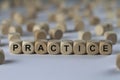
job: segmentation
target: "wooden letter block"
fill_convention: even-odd
[[[79,32],[79,39],[82,40],[90,40],[91,38],[91,33],[90,32],[80,31]]]
[[[58,40],[51,40],[49,41],[48,42],[47,49],[49,54],[53,54],[54,55],[60,54],[60,41]]]
[[[103,55],[108,55],[112,54],[112,42],[108,40],[101,40],[99,46],[100,54]]]
[[[35,42],[35,52],[38,54],[47,54],[47,40],[39,40]]]
[[[113,30],[113,26],[110,24],[102,24],[104,25],[100,24],[98,25],[97,25],[95,29],[96,35],[103,36],[101,35],[105,35],[103,34],[108,31],[112,31]]]
[[[78,21],[80,22],[76,22],[75,25],[75,31],[80,31],[84,30],[84,26],[85,28],[84,23],[83,21]]]
[[[9,33],[8,36],[8,40],[11,41],[16,40],[20,40],[20,33]]]
[[[63,32],[59,29],[51,29],[49,32],[51,40],[52,39],[61,39],[63,35]]]
[[[34,53],[34,42],[32,41],[23,41],[22,44],[22,49],[23,53],[27,54],[31,54]]]
[[[117,56],[116,61],[116,65],[119,70],[120,70],[120,54],[118,55]]]
[[[87,41],[86,46],[86,50],[87,54],[92,55],[97,55],[99,52],[99,43],[96,41]]]
[[[73,41],[69,40],[65,40],[61,41],[60,48],[61,46],[61,54],[68,55],[72,54],[73,52]]]
[[[73,46],[73,50],[74,54],[81,55],[85,54],[86,52],[86,45],[85,41],[77,40],[75,42],[74,40]]]
[[[32,32],[33,28],[36,23],[32,21],[31,21],[27,23],[27,31]]]
[[[117,36],[115,32],[111,31],[108,31],[104,33],[104,36],[106,40],[108,40],[112,41],[113,44],[116,44],[117,42]]]
[[[5,57],[4,52],[1,48],[0,51],[0,65],[4,63],[5,61]]]
[[[13,40],[15,41],[10,41],[9,44],[9,48],[11,53],[16,54],[21,54],[22,52],[22,41],[20,40]]]
[[[47,32],[46,34],[45,30],[36,30],[35,34],[34,32],[34,37],[35,41],[42,39],[46,39],[47,37]]]

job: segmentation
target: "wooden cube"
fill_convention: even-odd
[[[79,31],[79,39],[82,40],[90,40],[92,36],[90,32],[86,31]]]
[[[100,19],[98,17],[94,16],[93,16],[91,17],[90,18],[90,24],[92,25],[96,25],[100,23]]]
[[[38,24],[34,25],[32,32],[34,33],[39,30],[40,30],[40,26],[41,25]]]
[[[35,52],[38,54],[47,54],[47,42],[48,44],[47,40],[39,40],[35,42]]]
[[[49,31],[49,27],[48,23],[41,23],[40,25],[40,29],[42,29],[46,31],[47,34]]]
[[[33,28],[36,23],[33,21],[31,21],[27,23],[27,31],[32,32]]]
[[[109,19],[113,19],[117,16],[116,15],[114,11],[107,11],[107,16],[105,16]]]
[[[116,65],[119,70],[120,70],[120,54],[118,55],[117,56],[116,61]]]
[[[5,0],[6,1],[2,1],[0,6],[1,10],[6,10],[10,9],[11,5],[9,1]]]
[[[117,27],[120,28],[120,19],[118,19],[117,22]]]
[[[72,54],[73,52],[73,41],[69,40],[62,40],[60,46],[61,50],[61,54],[68,55]]]
[[[72,10],[73,15],[73,19],[72,19],[75,24],[79,23],[79,22],[83,24],[85,23],[82,21],[82,16],[81,16],[77,13],[75,12],[74,14]]]
[[[99,48],[101,56],[102,55],[108,55],[112,54],[112,42],[108,40],[101,40],[99,44]]]
[[[45,30],[36,30],[35,34],[34,32],[34,37],[35,41],[42,39],[46,39],[47,37],[47,32],[46,34]]]
[[[4,52],[1,48],[0,51],[0,65],[4,63],[5,61],[5,57]]]
[[[11,27],[10,25],[9,32],[10,33],[20,33],[21,36],[23,33],[22,27],[18,25],[12,25]]]
[[[8,40],[11,41],[16,40],[20,40],[20,33],[9,33],[8,36]]]
[[[96,41],[94,41],[90,40],[92,41],[87,41],[86,46],[86,50],[87,54],[92,55],[97,55],[99,52],[99,43]]]
[[[36,6],[31,6],[31,5],[27,7],[27,18],[30,19],[35,19],[37,16],[37,11],[35,7]]]
[[[65,14],[61,13],[57,13],[56,16],[56,20],[55,18],[56,22],[65,22],[67,18],[66,18]]]
[[[13,20],[18,24],[24,24],[25,22],[25,18],[22,14],[15,12],[13,15]]]
[[[20,40],[13,40],[15,41],[10,41],[9,44],[9,49],[11,53],[16,54],[21,54],[22,52],[22,41]]]
[[[100,24],[98,25],[97,25],[95,29],[96,35],[103,36],[101,35],[105,35],[103,34],[108,31],[112,31],[113,30],[113,26],[110,24]]]
[[[118,8],[116,12],[117,19],[118,18],[120,18],[120,8]]]
[[[50,14],[49,13],[48,20],[50,22],[55,22],[56,20],[56,14],[54,13]]]
[[[86,54],[86,42],[81,40],[75,40],[73,44],[73,52],[74,54],[81,55]]]
[[[12,20],[10,19],[6,19],[2,21],[1,24],[5,24],[9,26],[12,24]]]
[[[3,35],[7,35],[9,32],[9,27],[11,27],[7,24],[1,24],[0,27],[1,32]]]
[[[23,41],[22,44],[22,49],[23,53],[28,54],[33,54],[35,49],[34,48],[34,43],[35,42],[31,41],[27,40],[29,41]]]
[[[74,27],[75,31],[80,31],[84,30],[85,24],[84,26],[84,22],[80,20],[81,21],[75,22],[75,29]]]
[[[117,42],[117,34],[115,32],[111,31],[108,31],[104,33],[104,36],[106,40],[108,40],[112,41],[112,44],[116,44]]]
[[[83,17],[87,17],[88,18],[92,16],[93,16],[93,11],[89,9],[85,9],[85,11],[83,13]]]
[[[50,38],[53,39],[61,39],[63,35],[63,32],[59,29],[58,29],[54,28],[56,29],[51,29],[49,32]]]
[[[60,41],[58,40],[49,40],[48,43],[47,47],[48,53],[53,55],[60,54]]]
[[[62,22],[60,22],[56,25],[57,29],[60,29],[63,33],[67,31],[67,28],[66,23]]]

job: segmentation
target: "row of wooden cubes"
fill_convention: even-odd
[[[112,42],[108,40],[95,41],[89,40],[91,41],[75,40],[76,41],[68,40],[48,40],[50,41],[45,40],[33,41],[29,41],[13,40],[15,41],[10,41],[9,44],[10,52],[16,54],[23,54],[21,53],[27,54],[31,54],[35,53],[40,54],[50,54],[54,55],[58,54],[69,55],[73,54],[84,55],[86,54],[91,55],[97,55],[99,54],[104,55],[108,55],[112,54]]]

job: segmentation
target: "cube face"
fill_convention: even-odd
[[[10,51],[11,53],[16,54],[21,54],[22,52],[22,41],[10,41],[9,45]]]
[[[5,61],[5,57],[4,53],[2,49],[0,49],[0,65],[4,63]]]
[[[92,55],[97,55],[99,52],[99,47],[98,42],[91,41],[87,41],[86,46],[86,48],[87,54]]]
[[[60,41],[56,40],[51,40],[53,41],[49,41],[47,47],[48,53],[50,54],[57,55],[55,54],[60,54]]]
[[[23,53],[27,54],[31,54],[34,53],[34,42],[32,41],[23,41],[22,44],[22,49]]]
[[[108,55],[112,54],[112,42],[108,40],[108,41],[103,40],[105,41],[100,41],[99,48],[101,56],[102,55]]]
[[[35,52],[38,54],[47,54],[47,41],[45,40],[38,40],[40,41],[36,41],[35,44]]]
[[[85,41],[83,41],[77,40],[79,41],[74,41],[73,46],[73,50],[74,54],[81,55],[85,54],[86,52],[86,46]]]
[[[65,55],[69,55],[73,53],[73,42],[68,40],[69,41],[66,40],[64,41],[62,41],[60,45],[62,46],[60,46],[61,50],[61,54]]]

